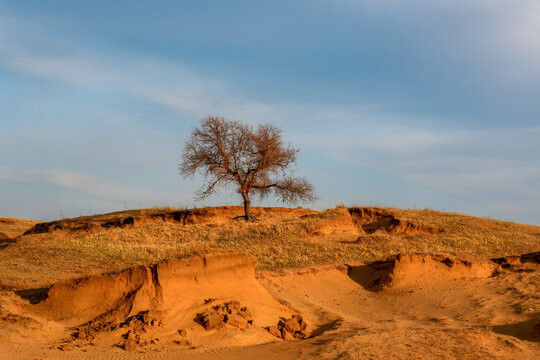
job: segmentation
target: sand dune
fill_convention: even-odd
[[[56,283],[48,291],[47,297],[33,305],[10,292],[3,291],[0,306],[0,359],[140,359],[150,357],[160,359],[313,359],[415,358],[472,359],[479,358],[532,359],[540,357],[540,279],[538,254],[492,261],[467,254],[400,254],[376,263],[311,267],[306,269],[255,273],[255,260],[246,254],[221,252],[194,256],[184,259],[131,268],[121,272]],[[299,313],[311,328],[311,338],[286,341],[271,334],[266,328]],[[227,316],[214,329],[206,330],[202,318],[221,307]]]

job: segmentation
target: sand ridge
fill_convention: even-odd
[[[88,216],[36,223],[24,233],[25,235],[58,232],[63,232],[68,235],[72,233],[97,232],[115,228],[142,226],[157,223],[169,223],[185,225],[192,224],[219,223],[241,218],[244,211],[242,206],[222,206],[220,207],[207,207],[196,209],[149,209],[129,210],[100,215]],[[316,213],[314,210],[299,208],[294,209],[274,207],[252,207],[253,212],[258,218],[267,219],[298,217]]]
[[[257,270],[273,270],[318,265],[376,261],[401,252],[468,252],[486,258],[497,258],[513,254],[537,251],[540,238],[540,227],[479,218],[458,214],[437,212],[430,210],[407,210],[371,207],[351,208],[341,206],[319,212],[305,209],[259,209],[259,221],[247,223],[235,218],[241,210],[237,207],[209,208],[188,210],[165,208],[130,210],[115,213],[58,220],[63,229],[56,229],[46,233],[22,235],[0,241],[0,266],[3,270],[0,280],[0,288],[24,292],[37,288],[46,289],[56,282],[109,272],[118,272],[131,267],[148,264],[214,250],[223,251],[243,251],[258,259]],[[198,223],[188,223],[162,221],[162,217],[166,217],[178,211],[196,215]],[[146,217],[155,222],[107,227],[101,225],[130,217]],[[412,224],[409,230],[395,233],[397,224]],[[31,223],[17,229],[20,234],[33,225]],[[10,226],[0,223],[0,232],[4,232]],[[427,228],[440,230],[436,232],[418,230]],[[97,225],[99,230],[83,230]]]

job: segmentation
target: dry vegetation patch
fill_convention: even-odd
[[[13,241],[16,237],[23,235],[26,231],[34,226],[40,222],[29,220],[20,219],[12,218],[0,218],[0,249],[6,246]]]

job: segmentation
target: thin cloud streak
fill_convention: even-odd
[[[68,84],[87,89],[114,91],[157,104],[168,107],[188,116],[199,119],[212,114],[220,114],[246,121],[270,122],[280,122],[291,125],[321,125],[331,121],[343,124],[369,121],[369,116],[362,115],[365,111],[376,112],[382,105],[370,104],[356,104],[352,106],[332,106],[309,103],[269,103],[247,98],[221,80],[204,76],[182,64],[154,58],[135,57],[131,55],[108,53],[107,58],[94,55],[97,51],[72,47],[64,50],[62,56],[42,53],[20,39],[15,40],[2,35],[0,28],[0,66],[26,74]],[[56,48],[61,47],[49,39],[52,43],[45,48]]]
[[[328,149],[332,152],[335,160],[357,166],[386,172],[410,182],[469,201],[488,206],[497,214],[510,208],[519,209],[518,215],[540,213],[540,151],[537,140],[540,136],[540,128],[474,131],[432,132],[428,136],[419,129],[401,133],[398,126],[394,131],[385,130],[378,134],[370,134],[359,137],[355,143],[345,143],[337,149],[331,143]],[[415,132],[429,140],[419,152],[414,138]],[[380,143],[374,145],[374,139],[383,139]],[[388,132],[390,141],[383,140]],[[320,144],[324,143],[324,139],[317,139]]]
[[[111,181],[98,176],[57,169],[24,170],[14,171],[4,167],[0,167],[0,180],[4,180],[29,183],[44,184],[58,186],[77,191],[97,196],[105,199],[119,202],[132,201],[166,201],[171,198],[171,193],[135,188],[124,185],[118,185]],[[191,201],[192,195],[185,195],[180,197],[182,201]],[[179,194],[174,194],[177,198]]]

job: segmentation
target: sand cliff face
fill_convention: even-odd
[[[398,234],[411,235],[423,233],[436,233],[441,231],[440,229],[419,224],[413,222],[400,219],[390,212],[386,210],[372,207],[353,207],[348,209],[354,223],[368,235],[377,231],[382,231],[391,234]]]
[[[374,286],[380,290],[386,288],[395,288],[419,283],[432,282],[442,282],[453,279],[468,278],[485,278],[493,276],[499,265],[489,260],[468,254],[461,254],[458,256],[450,254],[399,254],[389,258],[386,261],[374,264],[371,266],[380,266],[385,272],[376,280]]]
[[[280,308],[279,304],[264,290],[254,276],[256,260],[247,254],[238,253],[214,253],[189,257],[184,259],[130,268],[119,273],[94,276],[84,279],[59,282],[53,285],[48,291],[46,299],[34,305],[28,305],[27,310],[31,313],[72,326],[90,321],[104,314],[112,314],[119,319],[124,319],[142,311],[152,310],[173,312],[178,309],[189,307],[193,304],[203,303],[207,299],[226,299],[233,296],[247,303],[257,302],[257,306]],[[399,254],[374,264],[349,267],[349,275],[354,273],[371,279],[363,285],[376,290],[399,287],[428,282],[441,282],[452,279],[469,278],[486,278],[492,276],[499,267],[495,262],[470,255],[463,254],[459,256],[448,254]],[[266,313],[258,315],[259,320],[270,320]]]
[[[173,314],[179,310],[202,304],[209,299],[222,299],[234,297],[253,307],[263,307],[265,311],[255,313],[256,320],[263,322],[280,315],[283,308],[261,287],[254,277],[255,259],[245,253],[214,253],[203,255],[193,256],[185,259],[131,268],[119,273],[95,276],[85,279],[60,282],[51,286],[46,299],[37,304],[28,306],[28,312],[72,326],[88,322],[106,314],[113,320],[122,320],[143,311],[161,311]],[[195,314],[187,314],[192,319]]]

